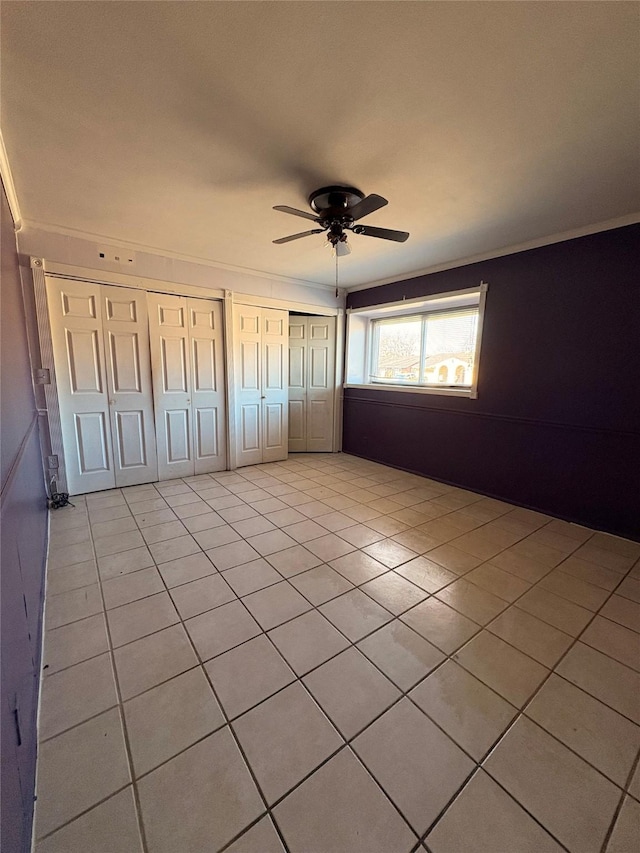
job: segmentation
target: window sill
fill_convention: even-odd
[[[445,388],[417,386],[411,386],[390,384],[376,383],[360,384],[346,383],[343,388],[351,389],[378,390],[417,394],[426,394],[448,396],[466,397],[472,399],[477,399],[478,395],[476,389],[472,388],[465,389],[457,388]]]

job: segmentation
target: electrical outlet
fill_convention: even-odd
[[[97,246],[97,255],[99,260],[104,262],[115,263],[125,266],[131,266],[135,265],[135,252],[125,248],[110,246]]]
[[[50,370],[45,368],[39,368],[35,370],[35,383],[38,385],[46,385],[51,383],[50,375]]]
[[[48,469],[53,470],[58,469],[59,465],[58,455],[50,455],[47,457]]]

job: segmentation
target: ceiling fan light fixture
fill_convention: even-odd
[[[327,233],[327,238],[324,245],[332,251],[332,255],[342,257],[351,253],[351,246],[347,240],[348,235],[344,232],[339,236],[333,236]]]

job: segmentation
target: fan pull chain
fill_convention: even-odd
[[[338,280],[338,258],[337,245],[334,250],[335,252],[335,273],[336,295],[337,299],[339,295]]]

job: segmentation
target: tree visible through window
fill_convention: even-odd
[[[402,317],[372,321],[371,381],[376,382],[423,385],[445,385],[449,387],[471,387],[473,380],[478,324],[478,308],[474,307]]]
[[[417,382],[419,378],[422,326],[422,319],[411,317],[377,324],[378,352],[376,375],[382,378],[410,382]]]

